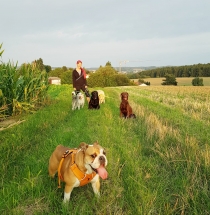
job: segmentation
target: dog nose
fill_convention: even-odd
[[[100,156],[99,158],[100,164],[104,164],[105,163],[105,159],[104,156]]]

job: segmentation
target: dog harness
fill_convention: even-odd
[[[87,174],[83,172],[80,170],[75,162],[75,156],[79,150],[77,149],[73,149],[71,150],[67,150],[63,155],[61,160],[59,164],[58,171],[58,188],[61,188],[60,182],[62,179],[62,181],[64,180],[61,174],[61,168],[64,160],[67,156],[71,154],[71,163],[70,168],[74,174],[80,182],[80,186],[86,185],[88,183],[93,179],[96,174],[96,172],[90,173],[92,174]]]

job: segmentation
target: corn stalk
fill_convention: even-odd
[[[17,64],[13,65],[11,62],[5,63],[2,62],[0,65],[0,118],[4,117],[8,115],[15,115],[19,114],[23,112],[30,112],[35,110],[38,105],[45,100],[48,87],[48,77],[46,71],[40,71],[33,65],[29,64],[25,64],[20,67],[20,69],[17,68]]]

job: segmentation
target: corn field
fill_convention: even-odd
[[[48,79],[46,71],[40,71],[37,69],[35,64],[23,64],[19,69],[16,64],[12,64],[11,62],[5,63],[1,61],[0,64],[0,119],[4,118],[8,116],[20,114],[24,112],[33,112],[44,102],[46,98],[46,94],[48,87]],[[0,54],[2,54],[1,49],[2,44],[0,47]]]

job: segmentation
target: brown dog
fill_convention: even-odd
[[[103,179],[105,179],[109,176],[105,168],[108,162],[106,156],[104,149],[97,142],[92,145],[89,145],[83,142],[82,142],[78,149],[71,149],[67,147],[61,146],[63,145],[58,145],[52,154],[49,160],[49,175],[53,178],[58,171],[59,182],[61,180],[65,182],[64,203],[70,200],[70,196],[72,191],[74,187],[77,187],[85,185],[90,182],[92,186],[94,193],[98,196],[100,196],[100,180],[99,175]]]
[[[128,98],[128,94],[127,92],[123,92],[121,93],[121,97],[120,112],[120,117],[129,118],[136,118],[136,116],[137,115],[133,114],[131,106],[129,105]]]
[[[121,101],[128,100],[128,93],[126,92],[122,92],[121,95]]]

